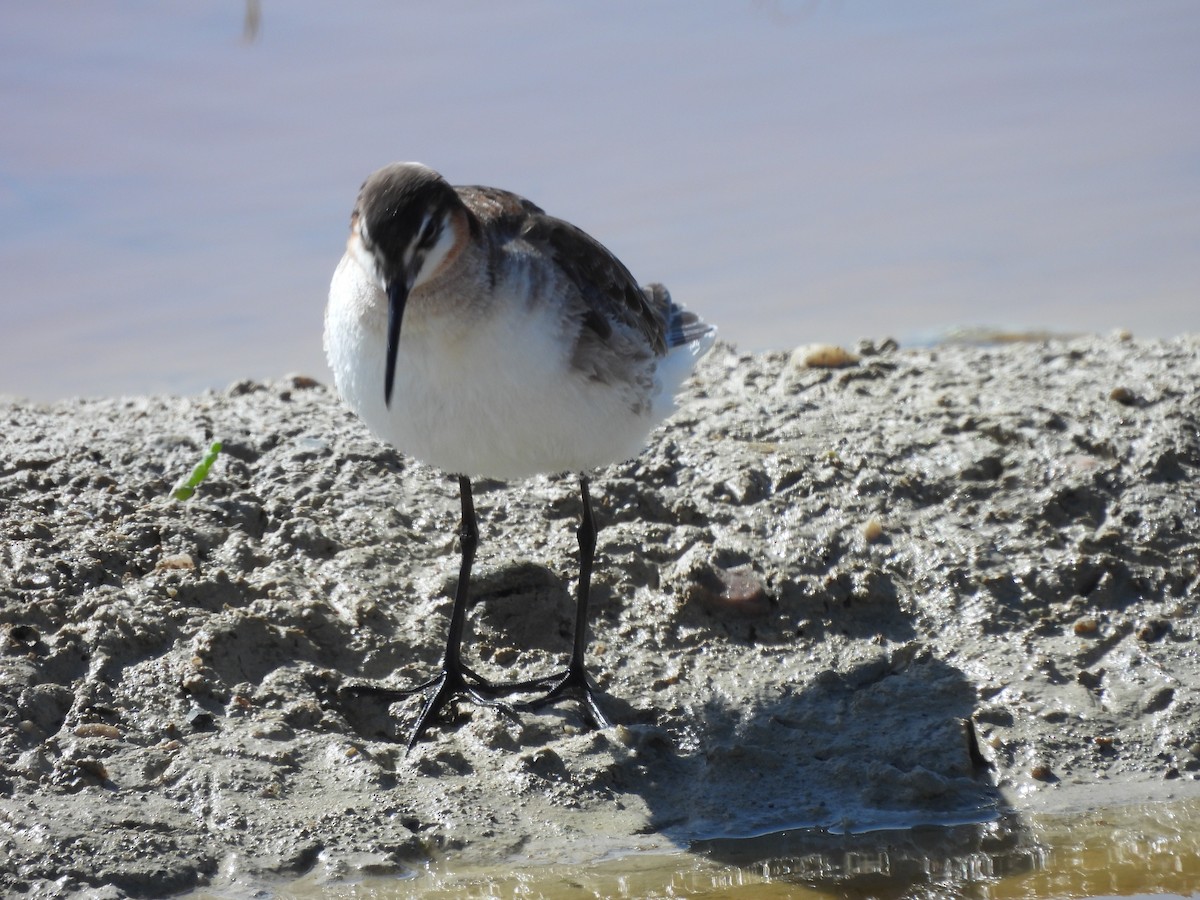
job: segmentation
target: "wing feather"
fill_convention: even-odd
[[[581,324],[604,342],[612,337],[612,323],[621,323],[643,336],[654,355],[663,355],[667,349],[666,332],[668,321],[650,301],[631,273],[606,247],[576,226],[547,214],[533,203],[513,193],[493,188],[470,186],[456,188],[469,209],[478,217],[499,245],[512,240],[523,240],[553,260],[578,292],[585,307]]]

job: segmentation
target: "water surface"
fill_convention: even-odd
[[[368,172],[395,158],[424,160],[456,183],[486,183],[514,189],[602,238],[642,280],[661,280],[746,350],[888,335],[911,341],[954,324],[1168,336],[1200,329],[1200,6],[1185,0],[975,3],[923,0],[902,4],[767,0],[665,2],[425,2],[168,4],[127,2],[8,4],[0,16],[0,267],[0,392],[36,397],[196,390],[295,370],[326,377],[320,342],[322,306],[357,188]]]
[[[645,854],[588,865],[513,865],[489,868],[456,866],[453,859],[405,877],[372,877],[350,882],[331,880],[322,866],[285,888],[270,888],[271,895],[290,900],[390,900],[476,897],[536,900],[585,900],[589,898],[737,898],[747,900],[878,900],[941,900],[948,897],[981,900],[1097,900],[1114,897],[1188,898],[1200,896],[1200,802],[1177,800],[1082,811],[1009,816],[990,823],[849,835],[784,833],[746,841],[711,841],[678,854]],[[231,895],[199,891],[195,900],[214,900]]]

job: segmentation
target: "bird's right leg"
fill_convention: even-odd
[[[377,686],[355,686],[355,692],[373,694],[389,701],[432,690],[410,735],[407,746],[410,750],[420,739],[441,710],[457,698],[463,697],[484,705],[508,707],[496,698],[510,692],[502,687],[493,685],[469,669],[462,661],[462,646],[469,595],[469,581],[478,543],[478,529],[470,480],[464,476],[458,476],[462,514],[460,532],[461,562],[444,654],[439,672],[429,680],[410,688],[400,689]]]

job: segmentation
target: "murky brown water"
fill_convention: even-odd
[[[401,900],[407,898],[538,898],[549,899],[694,897],[781,898],[925,898],[958,897],[980,900],[1051,900],[1152,895],[1160,898],[1191,897],[1200,891],[1200,801],[1158,803],[1073,814],[1042,814],[984,824],[855,835],[780,834],[748,841],[713,841],[676,854],[627,857],[590,865],[500,866],[488,869],[461,869],[450,858],[410,878],[370,878],[354,883],[337,883],[321,870],[287,886],[271,888],[270,895],[286,900]],[[203,892],[195,900],[231,896]]]

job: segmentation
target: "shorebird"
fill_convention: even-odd
[[[673,302],[662,284],[640,286],[625,266],[593,237],[512,192],[481,186],[453,187],[434,170],[416,163],[396,163],[372,173],[361,187],[351,218],[347,248],[333,276],[325,317],[324,346],[339,394],[378,438],[420,461],[458,477],[461,507],[459,576],[440,671],[426,682],[407,689],[378,691],[393,697],[429,692],[407,745],[412,748],[445,706],[460,698],[483,704],[531,709],[574,696],[596,728],[609,725],[585,670],[588,596],[597,535],[589,491],[589,471],[638,456],[651,430],[674,410],[676,391],[714,341],[715,329]],[[583,513],[577,533],[580,561],[572,652],[566,670],[534,681],[491,684],[464,664],[462,650],[470,576],[478,542],[471,478],[510,480],[563,472],[578,474]],[[546,694],[518,705],[500,698],[541,689]]]

